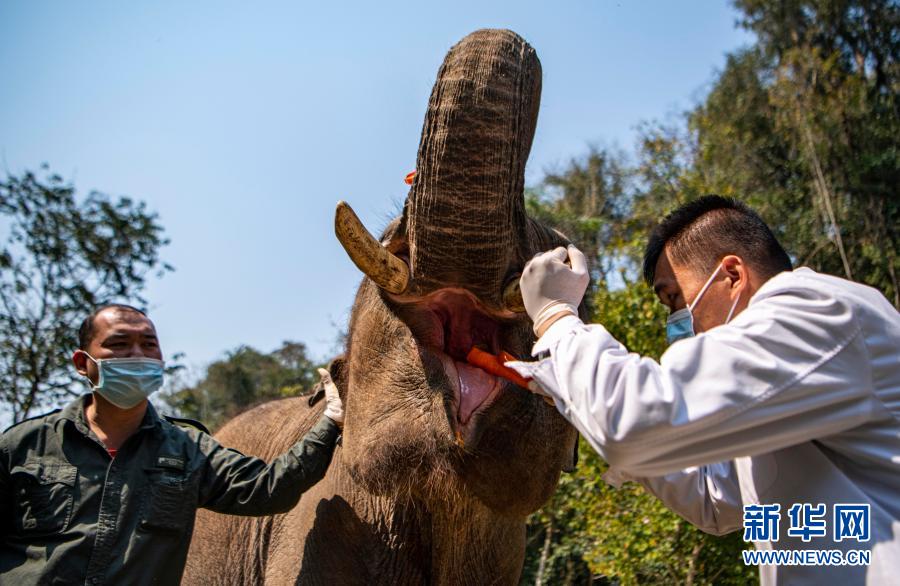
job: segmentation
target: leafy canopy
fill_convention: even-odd
[[[77,197],[74,187],[43,166],[40,175],[27,171],[19,175],[9,175],[0,184],[0,221],[9,232],[0,249],[0,398],[10,409],[15,422],[27,417],[36,409],[50,406],[78,393],[82,385],[69,363],[69,356],[77,346],[77,330],[80,323],[96,306],[113,300],[142,304],[141,292],[148,274],[159,276],[173,268],[159,260],[159,249],[167,243],[156,214],[148,211],[144,203],[124,196],[116,198],[94,191],[82,198]]]

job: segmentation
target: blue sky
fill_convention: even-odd
[[[536,48],[544,69],[542,107],[527,174],[530,185],[594,143],[633,147],[636,124],[687,109],[702,97],[727,53],[753,40],[734,26],[737,15],[727,2],[607,1],[566,2],[339,3],[239,2],[7,2],[0,4],[0,161],[7,172],[18,173],[46,162],[85,194],[92,189],[144,199],[160,216],[171,243],[161,254],[177,270],[149,283],[145,293],[166,354],[185,351],[187,363],[198,368],[243,343],[268,352],[287,339],[306,342],[315,357],[327,358],[334,349],[337,330],[344,325],[361,275],[343,253],[332,232],[333,207],[339,199],[348,200],[373,232],[398,211],[407,190],[402,177],[413,169],[425,107],[438,68],[448,48],[470,31],[486,27],[513,28]]]

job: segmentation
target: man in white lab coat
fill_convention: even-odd
[[[791,270],[790,260],[765,223],[748,207],[731,199],[709,196],[690,202],[664,219],[652,234],[645,254],[644,275],[671,313],[665,328],[672,344],[658,362],[629,352],[600,325],[585,325],[575,311],[589,282],[583,255],[573,247],[543,253],[527,264],[520,282],[524,300],[539,339],[533,350],[539,361],[508,363],[522,374],[534,378],[533,390],[551,397],[558,409],[610,464],[612,478],[638,481],[677,513],[704,531],[719,535],[743,529],[748,551],[785,550],[788,556],[759,562],[762,584],[900,584],[900,313],[874,288],[802,268]]]

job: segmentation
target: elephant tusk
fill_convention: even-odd
[[[404,293],[410,280],[409,268],[405,262],[390,252],[383,246],[368,232],[350,206],[345,201],[339,201],[336,208],[334,226],[336,236],[354,264],[367,276],[381,288],[395,294]]]
[[[526,311],[520,288],[519,281],[520,276],[518,274],[514,279],[509,282],[504,289],[502,296],[502,301],[506,309],[512,312],[521,313]]]

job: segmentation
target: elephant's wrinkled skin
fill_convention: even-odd
[[[257,519],[229,517],[200,511],[184,583],[419,584],[514,584],[519,580],[525,548],[525,517],[549,499],[562,467],[571,461],[576,434],[556,410],[525,390],[465,365],[465,355],[473,345],[526,357],[534,340],[528,316],[505,305],[503,292],[535,253],[566,242],[559,234],[526,217],[523,198],[524,168],[535,129],[540,93],[540,64],[532,47],[511,31],[481,30],[466,37],[448,52],[431,96],[417,159],[417,173],[401,216],[389,225],[380,241],[409,268],[402,293],[389,293],[374,272],[362,282],[353,305],[345,357],[330,367],[347,405],[344,435],[327,476],[287,514]],[[234,419],[217,434],[223,444],[270,459],[304,435],[321,411],[321,404],[309,407],[303,398],[269,402]]]

